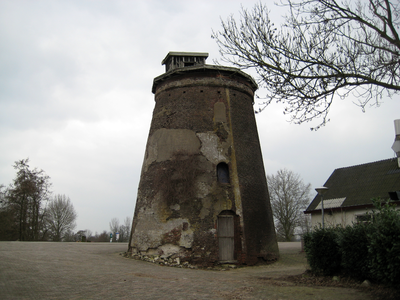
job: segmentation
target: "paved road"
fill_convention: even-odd
[[[333,288],[318,288],[297,286],[273,280],[283,274],[299,274],[305,271],[305,264],[290,265],[290,253],[298,253],[300,249],[299,243],[280,244],[281,251],[286,257],[284,262],[269,266],[246,267],[228,271],[200,270],[166,267],[122,257],[120,253],[126,251],[128,244],[92,243],[4,242],[0,242],[0,299],[112,299],[274,299],[359,299],[366,300],[370,298],[356,290]]]

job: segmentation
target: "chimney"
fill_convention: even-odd
[[[393,151],[395,152],[397,157],[399,169],[400,167],[400,119],[398,119],[394,121],[395,129],[395,140],[392,146]]]

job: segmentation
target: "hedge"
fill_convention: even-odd
[[[396,210],[394,205],[387,203],[382,205],[380,200],[373,200],[376,209],[370,215],[371,217],[369,222],[353,224],[353,226],[324,228],[316,228],[310,233],[304,234],[304,247],[307,259],[312,272],[316,274],[320,274],[329,276],[342,274],[360,280],[369,279],[377,282],[400,287],[400,212]]]
[[[338,243],[337,242],[337,236],[340,231],[340,228],[320,228],[312,232],[304,235],[304,245],[307,259],[312,271],[317,274],[320,274],[328,276],[330,275],[334,275],[340,272],[340,265],[341,255]]]

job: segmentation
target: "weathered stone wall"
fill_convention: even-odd
[[[218,215],[224,211],[232,211],[235,216],[235,259],[240,263],[255,263],[259,257],[277,249],[275,236],[264,171],[252,104],[254,85],[242,76],[232,72],[202,68],[192,68],[190,72],[177,72],[164,78],[157,77],[153,88],[156,103],[153,114],[140,181],[130,244],[130,252],[140,254],[175,258],[195,264],[207,265],[217,263],[219,259],[217,229]],[[217,165],[222,162],[229,166],[229,183],[219,183],[217,176]]]
[[[237,170],[240,189],[241,200],[243,209],[244,229],[246,248],[246,264],[253,264],[262,259],[272,259],[277,256],[278,250],[273,219],[264,167],[253,108],[253,105],[245,99],[244,95],[234,92],[229,92],[230,106],[230,111]]]

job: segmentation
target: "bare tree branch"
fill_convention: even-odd
[[[400,41],[398,33],[400,8],[398,2],[385,0],[353,1],[315,0],[298,1],[286,0],[280,5],[288,7],[289,12],[280,30],[271,22],[266,5],[258,4],[250,11],[243,8],[238,23],[233,16],[222,22],[222,29],[212,34],[219,47],[223,60],[243,69],[253,68],[257,71],[259,85],[265,88],[267,95],[260,112],[273,101],[285,103],[284,113],[291,116],[291,121],[298,124],[310,121],[316,118],[322,118],[320,124],[312,129],[317,129],[328,121],[327,117],[335,95],[345,98],[352,92],[357,93],[359,106],[364,110],[368,103],[379,104],[380,99],[385,94],[391,97],[400,91]]]

